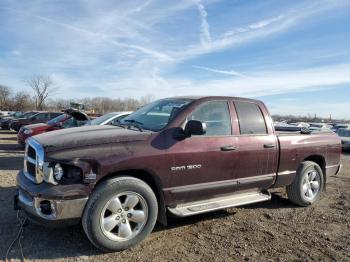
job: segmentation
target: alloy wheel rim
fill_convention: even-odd
[[[303,195],[307,200],[312,201],[316,198],[318,194],[320,189],[320,185],[321,181],[319,172],[317,170],[313,169],[313,170],[308,171],[303,180],[302,187],[302,191]]]
[[[111,198],[104,206],[101,213],[100,220],[100,226],[102,231],[105,236],[111,240],[116,241],[125,241],[129,240],[133,238],[141,232],[147,221],[148,213],[148,208],[147,203],[143,197],[139,194],[135,192],[128,191],[128,192],[119,193]]]

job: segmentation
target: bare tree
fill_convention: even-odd
[[[53,99],[49,99],[47,103],[49,105],[50,109],[54,110],[58,110],[59,111],[64,109],[69,108],[70,104],[70,100],[68,99],[61,98],[60,98]]]
[[[141,97],[140,100],[141,105],[145,105],[150,103],[154,101],[155,100],[155,96],[152,94],[146,94],[146,95]]]
[[[0,85],[0,110],[8,110],[8,108],[10,105],[10,99],[11,93],[9,87],[2,85]]]
[[[57,91],[57,88],[54,83],[51,77],[50,76],[40,75],[34,75],[31,79],[27,80],[27,84],[32,88],[35,94],[36,108],[38,110],[42,110],[45,104],[45,100],[51,95],[52,95],[56,88]]]
[[[13,96],[11,108],[15,111],[25,111],[29,110],[34,107],[34,102],[31,97],[28,93],[23,91],[19,91]]]

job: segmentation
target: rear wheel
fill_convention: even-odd
[[[151,188],[144,182],[138,179],[131,177],[118,177],[101,183],[91,197],[84,211],[82,222],[84,230],[90,241],[98,248],[104,251],[118,251],[126,249],[137,244],[147,237],[153,229],[157,218],[158,208],[156,197]]]
[[[304,161],[298,169],[296,177],[291,185],[287,186],[287,194],[290,201],[300,206],[306,206],[310,205],[319,199],[320,195],[323,190],[324,184],[324,178],[322,170],[318,164],[314,162],[310,161]]]

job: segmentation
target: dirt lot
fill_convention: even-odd
[[[275,261],[304,260],[329,260],[350,261],[350,155],[344,154],[342,158],[343,170],[339,176],[329,178],[327,189],[321,200],[311,207],[307,208],[299,208],[289,203],[283,190],[277,190],[273,195],[272,201],[183,219],[172,219],[168,227],[157,226],[152,235],[140,245],[130,250],[118,253],[103,254],[94,248],[89,242],[80,226],[59,229],[45,228],[26,222],[21,240],[24,257],[29,260],[53,260],[78,261],[82,260],[101,261],[191,261],[258,260],[262,261],[271,260]],[[22,168],[23,151],[17,146],[14,133],[0,131],[0,259],[4,259],[8,247],[17,234],[19,227],[12,201],[15,190],[15,177],[18,170]],[[22,256],[17,242],[8,258],[20,260]]]

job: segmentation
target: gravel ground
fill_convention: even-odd
[[[118,253],[103,254],[94,248],[89,242],[80,226],[56,229],[40,227],[29,222],[25,224],[21,240],[23,254],[26,260],[35,260],[80,261],[84,260],[99,261],[231,261],[250,260],[254,261],[325,260],[350,261],[350,154],[342,154],[343,169],[339,176],[329,178],[326,191],[318,202],[312,206],[307,208],[297,207],[287,201],[284,189],[275,190],[271,201],[182,219],[171,219],[168,227],[157,225],[152,234],[141,244],[129,250]],[[18,170],[22,168],[23,151],[17,146],[15,133],[0,130],[0,259],[5,259],[6,251],[19,230],[19,223],[16,217],[17,213],[13,209],[13,196],[15,192],[15,177]],[[9,258],[15,260],[21,260],[21,250],[17,241],[9,254]]]

